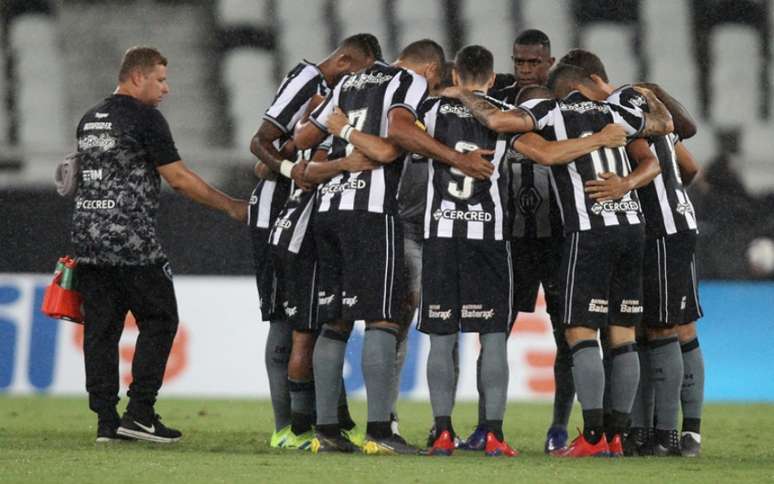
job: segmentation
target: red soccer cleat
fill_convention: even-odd
[[[612,457],[623,457],[624,454],[621,434],[615,434],[613,438],[610,440],[608,445],[611,458]]]
[[[559,457],[595,457],[610,456],[610,449],[606,438],[603,434],[600,440],[595,444],[589,443],[581,432],[577,438],[567,448],[552,454]]]
[[[454,440],[449,431],[443,431],[435,440],[432,446],[427,450],[427,455],[434,456],[451,456],[455,448]]]
[[[504,441],[499,441],[493,433],[489,432],[487,435],[486,440],[485,455],[490,456],[498,456],[515,457],[519,455],[518,451],[513,449]]]

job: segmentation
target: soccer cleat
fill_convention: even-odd
[[[319,433],[311,440],[310,449],[313,454],[332,452],[351,453],[355,452],[358,448],[342,433],[333,437],[325,436]]]
[[[365,433],[356,425],[348,430],[342,429],[341,431],[344,436],[353,444],[357,447],[362,447],[364,443],[365,439]]]
[[[362,452],[367,455],[419,455],[419,450],[409,444],[403,439],[394,435],[384,438],[379,439],[366,435],[364,443],[362,447]]]
[[[270,448],[284,448],[288,439],[292,435],[291,426],[289,425],[284,427],[279,430],[275,430],[272,434],[270,442]]]
[[[390,427],[393,434],[396,435],[400,436],[399,425],[399,420],[397,415],[391,412],[390,417]]]
[[[608,443],[609,451],[610,453],[610,457],[624,457],[624,451],[621,434],[615,434],[612,439]]]
[[[468,438],[460,442],[458,447],[460,450],[479,451],[484,450],[486,446],[488,432],[485,426],[481,425],[478,425]]]
[[[443,431],[434,441],[432,445],[427,450],[426,454],[432,456],[451,456],[455,448],[455,443],[449,431]]]
[[[566,430],[561,428],[553,427],[548,430],[544,447],[544,453],[549,454],[564,449],[567,445],[568,434]]]
[[[311,430],[297,435],[291,431],[285,441],[283,448],[290,449],[307,450],[311,450],[311,443],[315,436],[314,432]]]
[[[635,456],[641,456],[648,455],[649,450],[650,434],[649,429],[638,427],[632,427],[626,436],[623,441],[623,447],[624,455],[628,457]]]
[[[701,449],[701,438],[700,434],[691,432],[682,432],[682,435],[680,443],[681,455],[684,457],[698,457]]]
[[[677,430],[664,430],[656,429],[655,436],[651,450],[652,455],[659,457],[676,456],[681,456],[680,438]]]
[[[608,456],[610,453],[609,447],[604,433],[596,444],[592,444],[588,442],[581,431],[579,435],[566,449],[551,454],[560,457],[568,457],[572,458],[587,457],[597,457]]]
[[[161,423],[161,417],[156,414],[150,419],[144,420],[125,413],[118,428],[116,433],[122,436],[140,440],[158,443],[170,443],[179,441],[182,435],[180,431],[167,427]]]
[[[96,442],[98,443],[113,442],[134,440],[131,438],[117,434],[117,430],[120,424],[119,421],[109,420],[100,420],[98,423]]]
[[[499,456],[514,457],[518,456],[519,452],[513,449],[504,441],[499,441],[492,431],[486,434],[485,454],[486,456],[495,457]]]

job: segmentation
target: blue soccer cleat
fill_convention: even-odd
[[[559,428],[553,427],[548,430],[544,447],[544,453],[549,454],[558,451],[567,447],[568,434],[566,430]]]
[[[472,451],[483,451],[486,446],[487,435],[488,431],[486,427],[480,424],[468,437],[468,438],[460,442],[458,449]]]

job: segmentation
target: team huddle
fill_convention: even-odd
[[[304,61],[288,72],[251,143],[259,181],[251,197],[248,212],[262,316],[270,323],[265,356],[275,421],[271,446],[325,452],[449,455],[459,448],[496,456],[517,456],[503,433],[509,379],[507,341],[518,312],[534,312],[539,286],[543,287],[556,341],[554,416],[546,436],[545,451],[555,456],[699,455],[704,366],[694,324],[700,316],[694,256],[697,233],[696,215],[685,188],[698,172],[698,165],[681,141],[696,134],[695,123],[683,107],[657,84],[611,85],[601,59],[591,52],[575,48],[555,62],[546,34],[527,29],[513,41],[513,74],[495,74],[493,54],[480,45],[465,46],[450,63],[438,43],[425,39],[407,45],[392,65],[384,62],[378,40],[369,33],[345,38],[334,52],[317,65]],[[400,436],[396,406],[407,333],[416,313],[417,329],[430,337],[427,377],[434,420],[426,445],[420,450]],[[479,420],[473,433],[461,440],[452,424],[459,362],[457,342],[459,331],[479,333],[480,349],[477,365]],[[342,378],[346,347],[355,320],[366,322],[361,362],[367,397],[367,426],[361,430],[350,417]],[[583,411],[584,431],[568,444],[567,426],[576,393]]]

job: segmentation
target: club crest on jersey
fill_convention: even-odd
[[[640,212],[640,206],[638,202],[633,200],[627,200],[621,199],[621,200],[598,202],[596,202],[592,205],[591,210],[595,215],[599,215],[603,212],[608,213]]]
[[[297,313],[297,307],[295,306],[289,306],[289,302],[285,300],[282,304],[284,308],[284,311],[287,317],[292,317],[296,315]]]
[[[519,191],[518,198],[520,211],[524,214],[528,215],[531,214],[535,214],[542,203],[543,200],[540,194],[535,187],[522,187]]]
[[[473,116],[468,109],[464,106],[447,104],[443,104],[439,109],[439,114],[451,114],[461,118],[469,118]]]
[[[693,214],[694,212],[693,208],[690,204],[686,203],[679,203],[676,207],[676,211],[681,215],[685,216],[687,214]]]
[[[460,220],[470,222],[488,222],[492,221],[492,214],[488,212],[472,210],[470,211],[465,210],[443,209],[439,208],[434,211],[433,218],[437,221],[441,219],[454,220]]]
[[[364,88],[369,84],[373,84],[380,85],[391,80],[394,75],[385,74],[380,72],[375,74],[365,73],[354,76],[352,76],[346,80],[342,86],[342,90],[347,90],[354,89],[359,90]]]

